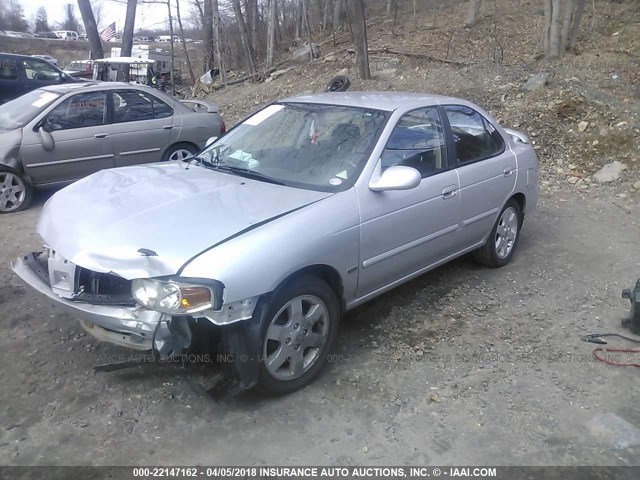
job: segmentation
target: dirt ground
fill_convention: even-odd
[[[617,18],[634,18],[628,4],[598,2],[597,34],[580,44],[604,55],[597,61],[580,54],[562,66],[536,63],[525,34],[539,35],[539,11],[523,29],[515,16],[505,15],[499,29],[507,54],[502,65],[470,64],[462,67],[398,55],[381,55],[374,63],[376,79],[365,82],[354,80],[352,89],[426,91],[461,96],[479,102],[504,123],[529,133],[541,158],[542,186],[539,208],[527,218],[514,262],[501,270],[484,269],[465,257],[427,274],[349,313],[344,320],[335,356],[321,376],[304,390],[279,399],[266,399],[249,393],[223,404],[202,395],[198,385],[211,386],[219,376],[219,366],[146,366],[109,373],[94,373],[93,366],[129,356],[128,350],[98,342],[84,334],[75,320],[39,299],[9,270],[10,259],[41,247],[35,228],[41,206],[51,193],[40,192],[32,209],[0,219],[0,464],[20,465],[233,464],[343,464],[640,465],[639,369],[608,366],[591,358],[592,345],[579,340],[583,334],[599,332],[625,333],[619,322],[628,315],[629,302],[620,298],[622,288],[631,288],[640,274],[640,194],[635,186],[640,178],[640,106],[635,73],[603,68],[602,58],[612,65],[636,65],[639,22],[623,28]],[[326,80],[351,64],[349,53],[341,52],[334,60],[299,66],[269,83],[237,85],[212,94],[229,126],[269,101],[288,95],[322,89]],[[371,36],[373,47],[430,45],[441,58],[448,40],[429,29],[406,28],[390,38],[384,25]],[[486,17],[474,31],[459,28],[447,58],[471,63],[492,44],[485,37],[494,26]],[[616,158],[628,166],[619,179],[605,186],[592,181],[592,173]],[[525,93],[521,87],[528,75],[541,70],[555,72],[548,87]],[[526,58],[512,51],[520,44],[530,52]],[[612,345],[630,347],[635,345],[614,338]],[[625,51],[636,52],[631,61]]]

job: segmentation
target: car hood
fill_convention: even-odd
[[[261,224],[327,197],[332,194],[272,184],[194,166],[185,170],[185,164],[167,163],[128,167],[101,171],[64,188],[51,197],[45,205],[38,226],[38,232],[49,247],[74,264],[99,272],[114,273],[128,279],[176,274],[185,263],[202,252]]]

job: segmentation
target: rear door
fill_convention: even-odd
[[[64,182],[81,178],[105,168],[114,167],[114,155],[106,119],[107,107],[107,93],[102,91],[75,94],[64,99],[50,111],[34,129],[24,130],[21,151],[22,162],[27,173],[35,184],[44,184]],[[42,137],[37,128],[40,127],[53,138],[54,146],[53,150],[44,150]]]
[[[135,89],[124,89],[110,92],[112,101],[112,123],[111,128],[113,145],[115,153],[115,166],[121,166],[161,161],[164,152],[177,136],[173,126],[173,110],[169,105],[150,93]]]
[[[457,161],[460,183],[462,240],[468,246],[481,242],[492,229],[499,212],[511,195],[515,187],[517,165],[515,155],[508,149],[500,133],[490,121],[477,111],[467,106],[455,105],[447,105],[442,108],[446,113],[453,141],[453,153]]]

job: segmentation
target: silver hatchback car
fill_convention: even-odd
[[[106,168],[184,158],[201,150],[208,138],[224,133],[225,127],[215,104],[197,100],[178,101],[150,87],[125,83],[78,82],[41,87],[0,106],[0,214],[19,211],[28,207],[34,187],[66,184]]]
[[[525,134],[503,128],[477,105],[455,98],[421,94],[353,92],[292,97],[272,104],[247,118],[189,162],[172,162],[107,170],[94,174],[56,193],[45,205],[37,230],[46,244],[45,251],[24,256],[13,263],[13,270],[28,284],[79,319],[84,329],[99,339],[171,359],[191,350],[205,337],[220,338],[218,349],[233,356],[217,393],[231,393],[255,386],[262,392],[279,395],[300,388],[318,374],[336,340],[341,317],[347,311],[464,253],[473,252],[481,263],[498,268],[512,260],[525,215],[535,207],[538,196],[538,160]]]

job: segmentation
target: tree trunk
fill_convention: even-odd
[[[83,21],[85,29],[89,42],[91,50],[91,58],[94,59],[104,58],[103,48],[90,2],[89,0],[78,0],[78,5]]]
[[[371,78],[368,57],[368,46],[366,28],[365,10],[363,0],[346,0],[349,8],[349,15],[351,23],[351,27],[356,54],[356,65],[359,78],[365,80]]]
[[[255,55],[250,41],[246,23],[240,7],[240,0],[232,0],[232,3],[234,12],[238,26],[240,37],[242,47],[248,72],[252,77],[256,77]]]
[[[560,42],[559,40],[561,54],[566,51],[568,44],[570,31],[575,4],[575,0],[564,0],[563,10],[561,11],[560,28]]]
[[[480,10],[481,6],[481,0],[469,0],[466,20],[465,24],[469,26],[474,25],[477,20],[477,16]]]
[[[122,40],[121,56],[126,57],[131,56],[135,23],[137,0],[127,0],[127,5],[124,29],[123,31]]]
[[[560,34],[561,0],[551,0],[552,6],[550,24],[550,30],[549,51],[548,58],[556,58],[560,56]]]
[[[569,37],[567,49],[573,49],[578,36],[579,28],[583,14],[586,2],[586,0],[577,0],[576,9],[574,16],[573,23],[571,27],[571,31]]]
[[[332,24],[334,33],[342,23],[342,14],[344,2],[346,0],[334,0],[333,9],[333,17]]]
[[[213,34],[215,42],[216,54],[218,60],[218,64],[220,79],[223,84],[227,86],[226,65],[224,58],[221,41],[220,28],[221,19],[219,9],[218,0],[212,0],[213,28]]]
[[[176,0],[176,16],[180,33],[182,40],[182,44],[187,65],[188,70],[192,84],[194,86],[196,81],[193,69],[191,63],[185,39],[184,31],[180,11],[180,0]],[[210,0],[204,0],[208,3]]]
[[[258,32],[258,11],[257,0],[246,0],[246,13],[247,21],[250,31],[251,46],[255,52],[260,42]]]
[[[174,36],[173,24],[170,0],[167,0],[168,14],[168,19],[170,34],[170,72],[171,90],[171,94],[175,96],[175,81],[174,77],[175,69]]]
[[[276,34],[276,24],[277,20],[276,15],[276,0],[269,0],[268,6],[267,25],[267,50],[266,65],[267,69],[273,68],[274,58],[274,53]]]
[[[309,51],[310,59],[312,62],[314,58],[313,53],[313,43],[311,30],[310,26],[308,6],[306,2],[308,0],[300,0],[302,7],[303,20],[305,24],[307,33],[307,39],[309,46]]]
[[[204,0],[203,8],[201,13],[202,17],[204,44],[204,54],[203,71],[206,72],[214,67],[214,45],[213,22],[212,0]]]

